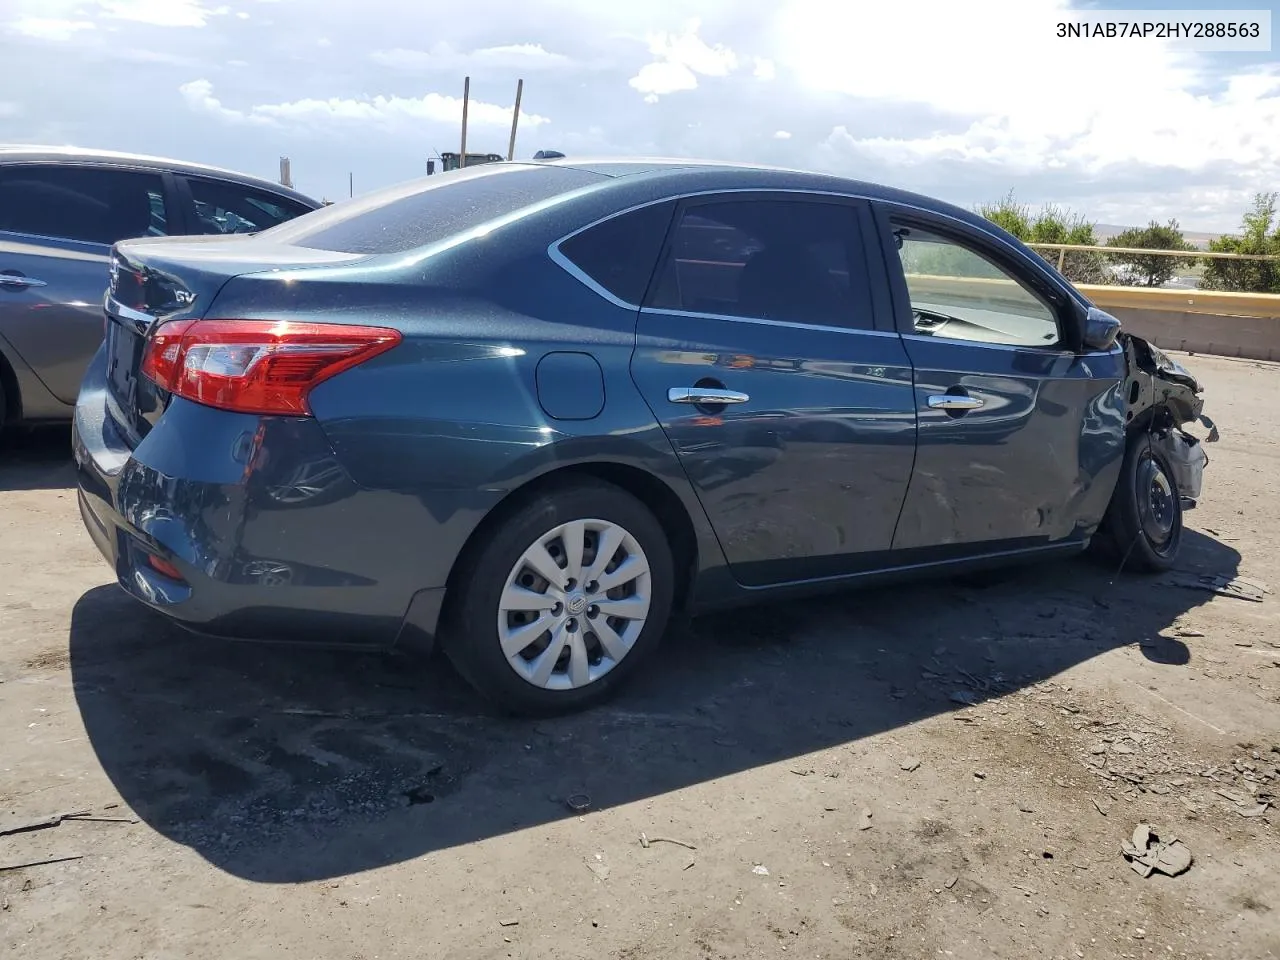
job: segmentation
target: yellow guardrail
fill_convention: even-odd
[[[1100,308],[1106,309],[1115,307],[1142,310],[1151,310],[1280,320],[1280,294],[1265,294],[1103,285],[1075,284],[1076,288]],[[1014,281],[1007,279],[939,276],[922,274],[908,274],[911,292],[926,296],[961,296],[970,304],[975,295],[996,303],[1007,305],[1016,312],[1019,299],[1025,304],[1028,296]]]
[[[1108,254],[1169,256],[1187,259],[1228,259],[1254,261],[1280,261],[1280,255],[1264,254],[1244,254],[1227,252],[1192,250],[1171,250],[1072,244],[1044,243],[1026,243],[1031,249],[1057,251],[1061,254],[1069,252],[1092,252]]]

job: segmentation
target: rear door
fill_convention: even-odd
[[[11,164],[0,167],[0,332],[55,397],[67,404],[74,403],[87,365],[103,339],[102,301],[109,282],[108,270],[110,245],[121,239],[164,235],[169,231],[171,190],[166,175],[152,171],[85,164]]]
[[[865,202],[796,193],[733,193],[685,200],[679,204],[643,308],[639,311],[632,377],[669,438],[699,496],[739,583],[761,585],[842,575],[884,564],[909,480],[915,442],[915,412],[909,364],[885,303],[876,303],[862,237],[873,229]]]
[[[920,430],[915,465],[894,543],[899,562],[938,560],[1069,543],[1087,538],[1105,510],[1123,453],[1122,358],[1118,347],[1103,353],[1081,352],[1075,315],[1065,291],[1023,253],[995,237],[960,222],[892,204],[875,205],[902,338],[915,370],[915,407]]]

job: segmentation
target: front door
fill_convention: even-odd
[[[631,375],[668,436],[701,500],[737,580],[752,586],[841,575],[884,564],[909,480],[915,448],[915,406],[909,362],[884,308],[877,325],[862,234],[872,230],[869,209],[862,201],[767,193],[705,197],[680,203],[639,321]]]
[[[1063,291],[1011,246],[963,224],[888,205],[876,207],[886,249],[904,343],[914,369],[918,443],[914,470],[894,540],[899,563],[1081,542],[1092,533],[1106,509],[1125,447],[1121,391],[1124,363],[1119,347],[1096,355],[1078,352],[1070,305]]]

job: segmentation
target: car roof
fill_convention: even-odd
[[[292,198],[311,206],[319,206],[319,201],[283,185],[255,176],[210,165],[140,154],[65,146],[54,146],[23,144],[0,144],[0,164],[21,162],[68,163],[82,163],[106,166],[123,166],[184,174],[213,177],[263,189]]]
[[[697,179],[702,189],[789,189],[848,194],[905,205],[943,214],[989,231],[1000,229],[976,213],[934,197],[863,180],[799,169],[762,164],[690,158],[646,157],[601,157],[597,158],[560,158],[526,163],[575,168],[621,180],[637,178],[650,183],[658,182],[678,194],[682,182]]]

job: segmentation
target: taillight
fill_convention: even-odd
[[[321,382],[396,346],[402,337],[395,329],[349,325],[246,320],[179,320],[160,325],[150,338],[142,364],[142,373],[170,393],[201,404],[243,413],[297,415],[310,415],[307,393]]]

